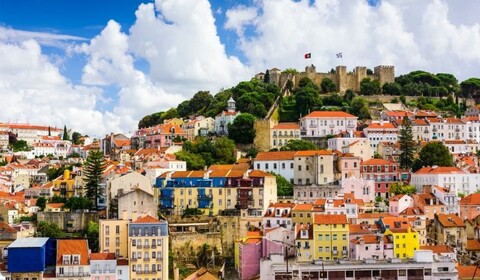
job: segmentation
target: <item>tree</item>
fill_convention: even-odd
[[[18,140],[17,142],[13,144],[13,150],[14,152],[23,151],[28,151],[30,150],[28,145],[26,141],[24,140]]]
[[[98,150],[91,150],[85,162],[84,167],[84,175],[86,179],[86,197],[91,201],[93,206],[95,210],[98,209],[98,199],[100,196],[99,190],[103,172],[106,168],[104,159],[102,151]]]
[[[237,151],[234,141],[226,137],[218,137],[215,142],[214,145],[215,150],[214,154],[215,162],[221,164],[231,164],[235,162],[236,161],[236,157]]]
[[[229,124],[228,129],[228,137],[236,142],[234,143],[249,144],[253,142],[255,135],[255,130],[253,126],[255,121],[255,117],[251,114],[247,113],[242,113],[236,117],[233,123]]]
[[[402,88],[400,84],[393,82],[395,83],[385,83],[382,88],[382,94],[387,95],[400,95],[402,91]]]
[[[92,205],[91,201],[88,198],[84,197],[70,197],[65,203],[64,208],[68,209],[71,211],[86,209],[90,209]]]
[[[51,136],[51,128],[52,127],[48,126],[48,136]]]
[[[292,196],[293,194],[293,184],[290,182],[285,178],[279,174],[273,173],[272,171],[272,174],[276,177],[277,191],[277,195],[280,196]]]
[[[99,227],[98,223],[94,222],[95,221],[90,221],[87,230],[87,238],[89,247],[92,251],[93,252],[98,252],[99,250]]]
[[[335,84],[330,78],[326,77],[322,79],[321,84],[321,88],[323,93],[328,93],[336,91],[336,86]]]
[[[66,236],[65,234],[59,226],[55,223],[50,223],[43,221],[42,221],[38,223],[37,229],[37,233],[39,233],[42,237],[59,238],[63,238]]]
[[[205,165],[205,161],[201,155],[189,152],[185,150],[183,150],[176,153],[175,154],[177,159],[180,160],[185,161],[187,164],[187,169],[190,170],[201,170],[203,169]]]
[[[411,123],[410,119],[406,116],[404,116],[401,129],[399,133],[400,155],[399,161],[401,169],[410,170],[413,164],[415,151],[415,143],[413,139],[413,135]]]
[[[66,125],[65,124],[63,131],[63,135],[62,140],[70,140],[69,137],[69,136]]]
[[[66,199],[62,197],[55,195],[53,196],[49,199],[50,204],[51,203],[65,203],[66,201]]]
[[[470,78],[460,83],[461,90],[464,97],[469,98],[475,96],[477,96],[480,92],[480,79],[478,78]]]
[[[280,150],[283,151],[291,151],[310,150],[317,150],[318,148],[318,146],[312,142],[307,140],[290,140],[286,145],[282,146]]]
[[[375,80],[371,80],[370,78],[363,78],[360,85],[360,91],[362,95],[376,95],[380,93],[380,85],[379,81]]]
[[[314,87],[310,86],[305,86],[297,91],[294,96],[295,100],[295,105],[297,113],[297,116],[302,115],[300,116],[304,116],[306,115],[317,106],[321,104],[318,94],[318,90]]]
[[[72,133],[72,143],[75,145],[79,145],[80,143],[80,139],[82,135],[78,132],[77,133],[76,131]]]
[[[44,211],[45,207],[46,207],[47,199],[44,197],[39,197],[36,202],[36,206],[40,208],[40,211]]]
[[[416,193],[416,187],[412,185],[405,184],[401,182],[396,182],[391,184],[390,183],[389,192],[390,193],[394,195],[403,194],[405,194],[410,195]]]
[[[368,107],[367,102],[363,97],[356,97],[352,100],[349,112],[354,115],[358,117],[360,119],[371,119]]]
[[[449,150],[442,142],[429,142],[420,150],[418,158],[415,161],[411,169],[415,172],[416,171],[424,166],[453,166],[453,160]]]

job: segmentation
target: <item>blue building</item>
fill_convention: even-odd
[[[17,239],[7,247],[8,253],[8,272],[12,273],[12,279],[23,279],[28,278],[32,279],[34,278],[41,279],[46,267],[55,263],[55,248],[54,240],[44,237],[38,237],[34,238],[19,238]]]

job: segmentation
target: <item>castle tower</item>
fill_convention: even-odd
[[[230,97],[230,98],[227,102],[227,111],[230,112],[235,112],[236,108],[235,103],[236,103],[232,97]]]
[[[381,87],[382,86],[386,83],[392,83],[395,81],[394,66],[391,66],[382,65],[374,67],[374,74],[376,78],[380,83]]]
[[[356,87],[352,90],[359,91],[360,89],[360,85],[362,80],[367,77],[367,68],[363,66],[359,66],[355,67],[355,85]]]
[[[337,88],[339,92],[345,92],[347,89],[347,73],[346,66],[337,66],[336,69],[336,80]]]

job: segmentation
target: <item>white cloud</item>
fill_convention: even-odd
[[[0,25],[0,41],[5,42],[16,42],[23,41],[31,39],[35,40],[42,45],[45,45],[53,47],[67,47],[69,41],[85,41],[88,39],[81,37],[62,34],[58,34],[43,32],[36,32],[20,30],[2,27]]]
[[[419,69],[435,72],[450,72],[464,79],[478,74],[480,55],[478,49],[480,42],[480,29],[478,21],[470,12],[466,23],[460,18],[465,11],[478,10],[479,4],[474,1],[464,1],[460,4],[456,1],[415,1],[411,0],[403,1],[384,0],[376,7],[369,6],[366,1],[340,1],[318,0],[312,4],[308,1],[272,0],[257,1],[250,7],[236,7],[226,11],[227,21],[225,27],[237,32],[239,38],[238,46],[245,54],[254,69],[295,67],[300,70],[307,64],[314,63],[321,72],[343,63],[351,68],[358,65],[373,66],[383,64],[391,64],[396,66],[397,73],[403,73]],[[261,11],[254,17],[245,16],[247,10],[254,9]],[[312,59],[308,61],[303,60],[303,53],[312,52]],[[248,37],[246,33],[248,26],[256,36]],[[339,60],[334,56],[338,52],[343,52],[343,60]]]

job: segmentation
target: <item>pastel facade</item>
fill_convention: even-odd
[[[196,137],[199,136],[206,136],[210,133],[213,133],[215,130],[215,120],[210,117],[198,116],[194,119],[188,121],[182,124],[182,128],[185,132],[186,134],[186,138],[191,141],[192,140]]]
[[[313,224],[314,254],[314,259],[327,260],[332,260],[341,259],[348,256],[349,244],[349,224],[346,215],[332,214],[328,215],[322,214],[315,214],[313,220]]]
[[[272,127],[271,132],[271,143],[270,148],[280,148],[285,145],[291,140],[300,140],[300,127],[298,123],[279,123]]]
[[[336,135],[346,131],[352,132],[356,129],[358,117],[352,115],[341,111],[314,111],[300,119],[300,132],[302,139],[306,139],[318,137],[324,137],[328,135]]]
[[[385,122],[381,121],[377,123],[373,123],[366,127],[363,131],[365,135],[368,139],[372,148],[376,148],[380,142],[386,141],[391,142],[396,142],[398,139],[398,134],[399,130],[395,123]]]
[[[447,244],[453,247],[458,247],[462,246],[465,247],[467,238],[465,230],[466,228],[465,223],[457,215],[453,214],[436,214],[434,220],[434,229],[435,241],[442,244]]]
[[[408,208],[414,206],[414,203],[413,198],[408,195],[402,194],[400,194],[390,198],[389,203],[389,214],[395,216],[399,216],[401,212],[402,212]]]
[[[257,170],[231,170],[184,171],[170,172],[164,174],[158,178],[156,185],[160,203],[160,208],[168,214],[182,214],[186,208],[197,208],[202,211],[206,215],[218,215],[219,211],[238,209],[260,210],[265,211],[270,203],[276,202],[277,196],[277,189],[275,176],[265,172]]]
[[[463,220],[467,219],[471,220],[477,218],[480,214],[480,194],[478,193],[468,195],[460,200],[459,215]]]
[[[168,225],[166,221],[156,219],[147,215],[129,223],[128,228],[128,244],[130,256],[130,278],[142,278],[145,274],[146,276],[158,279],[169,279],[168,268]]]
[[[128,218],[123,220],[99,220],[99,245],[101,253],[113,253],[118,258],[128,258]]]
[[[283,227],[289,230],[293,230],[292,215],[291,211],[295,204],[293,203],[273,203],[275,204],[270,204],[266,211],[262,222],[264,231],[267,230],[279,227]]]
[[[239,114],[240,116],[240,111],[236,111],[235,102],[232,97],[227,101],[227,110],[222,111],[222,112],[215,117],[215,133],[218,135],[222,136],[228,135],[228,125],[232,123]]]
[[[342,180],[342,189],[345,193],[349,193],[353,194],[356,198],[361,199],[364,203],[374,202],[376,194],[375,191],[375,180],[367,180],[363,178],[352,176]]]
[[[386,236],[379,234],[366,234],[350,240],[350,260],[357,260],[374,259],[378,259],[382,260],[394,258],[394,245],[392,240]]]
[[[393,162],[382,159],[369,159],[371,160],[364,161],[361,166],[362,178],[369,180],[375,180],[375,190],[376,196],[380,196],[388,198],[389,195],[388,190],[390,185],[395,182],[400,180],[399,175],[399,169],[398,164]]]
[[[90,280],[91,278],[89,249],[88,248],[88,243],[86,239],[79,240],[57,240],[57,245],[55,275],[57,279],[75,279]]]
[[[408,227],[407,229],[403,228],[389,228],[385,230],[384,235],[392,237],[394,247],[393,248],[394,252],[394,257],[403,259],[410,258],[414,257],[414,252],[419,249],[420,244],[419,241],[419,236],[417,232]]]
[[[114,253],[90,253],[90,262],[91,280],[116,280],[117,270],[117,261]]]

